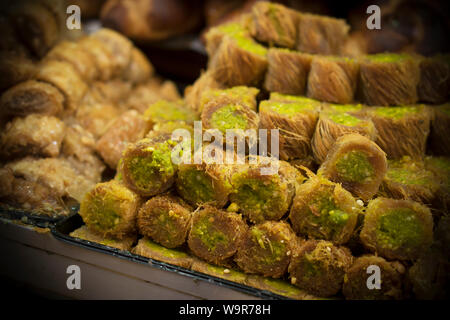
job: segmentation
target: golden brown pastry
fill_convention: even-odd
[[[32,53],[39,57],[43,57],[48,51],[59,39],[61,27],[57,18],[53,12],[45,5],[40,1],[29,1],[24,0],[15,2],[10,8],[9,16],[13,24],[18,35]]]
[[[202,18],[201,1],[197,0],[190,1],[176,0],[127,0],[123,1],[109,0],[104,5],[101,12],[101,18],[103,25],[117,30],[134,40],[143,41],[161,40],[191,31],[200,25]]]
[[[120,158],[128,143],[134,142],[144,137],[148,130],[148,123],[142,118],[138,112],[134,110],[131,110],[126,112],[112,124],[102,137],[98,140],[96,148],[98,152],[109,167],[116,170]]]
[[[192,216],[192,226],[189,232],[188,239],[188,245],[191,251],[197,256],[211,263],[219,265],[226,265],[226,259],[231,258],[236,253],[242,242],[247,230],[247,226],[241,215],[233,212],[229,212],[209,206],[205,206],[194,212]]]
[[[0,51],[0,74],[2,75],[0,78],[0,92],[14,85],[27,80],[31,79],[34,74],[36,70],[34,62],[26,56],[20,55],[15,52],[11,51]]]
[[[64,105],[64,96],[60,90],[51,84],[44,82],[32,80],[27,80],[29,81],[22,82],[4,92],[0,99],[1,110],[1,114],[22,116],[34,113],[38,113],[50,115],[56,115],[62,112]]]
[[[298,29],[297,50],[303,52],[314,54],[337,55],[341,54],[341,47],[345,42],[350,28],[344,20],[311,14],[300,14]]]
[[[220,83],[229,87],[242,85],[251,86],[255,86],[262,81],[268,65],[266,54],[267,50],[250,38],[244,37],[235,37],[226,35],[223,39],[215,54],[209,62],[209,68],[214,79]]]
[[[62,142],[61,151],[62,156],[70,163],[75,170],[93,182],[100,182],[102,173],[105,168],[104,164],[96,153],[96,142],[93,136],[79,125],[75,124],[67,125],[66,133]]]
[[[211,72],[206,71],[191,85],[186,88],[184,94],[185,99],[187,106],[196,111],[199,111],[201,108],[201,99],[203,92],[209,89],[218,89],[222,86],[212,77]]]
[[[450,62],[449,64],[450,56],[448,55],[439,55],[429,58],[425,58],[420,61],[420,78],[417,90],[419,101],[427,102],[436,104],[443,103],[448,100],[450,89]]]
[[[377,131],[376,127],[372,121],[366,117],[355,114],[351,112],[321,111],[311,143],[313,154],[317,163],[320,164],[324,161],[329,151],[337,139],[345,134],[354,133],[358,133],[374,141],[377,137]]]
[[[66,160],[58,158],[49,158],[43,159],[25,158],[18,161],[9,163],[1,170],[0,177],[0,186],[7,182],[8,190],[3,189],[0,196],[5,203],[35,212],[52,215],[59,213],[67,213],[67,208],[63,201],[72,198],[81,201],[85,193],[93,187],[93,182],[76,172]]]
[[[163,82],[159,79],[153,78],[148,81],[134,88],[134,89],[127,100],[124,106],[128,108],[134,109],[140,112],[144,112],[147,110],[148,106],[160,100],[175,101],[181,99],[175,84],[171,81],[167,80]]]
[[[292,284],[298,287],[321,297],[327,297],[335,295],[341,290],[345,274],[353,262],[353,258],[349,249],[345,247],[335,246],[332,242],[326,241],[310,240],[306,242],[292,254],[292,258],[288,269]]]
[[[142,203],[142,199],[137,195],[127,188],[121,183],[115,180],[97,184],[90,192],[88,192],[81,202],[79,213],[87,227],[92,231],[104,237],[111,237],[121,240],[135,234],[136,230],[136,221],[137,211]]]
[[[311,65],[312,55],[288,50],[286,49],[272,48],[268,50],[267,58],[268,60],[268,69],[265,76],[264,87],[267,91],[297,95],[304,95],[306,91],[307,80]]]
[[[88,91],[84,97],[83,102],[85,104],[92,104],[103,103],[118,104],[124,100],[129,97],[132,89],[132,85],[130,82],[126,82],[120,79],[114,79],[107,81],[96,81],[91,84]]]
[[[131,51],[130,61],[123,74],[122,77],[125,81],[129,81],[133,83],[142,83],[149,79],[154,73],[154,69],[153,66],[142,51],[135,47],[133,47]]]
[[[46,60],[39,66],[39,70],[36,76],[37,80],[49,83],[56,87],[64,94],[65,100],[65,107],[68,112],[75,110],[79,102],[80,102],[87,90],[87,86],[74,67],[70,63],[54,60]]]
[[[320,106],[320,102],[315,100],[303,97],[293,97],[297,100],[283,102],[270,100],[261,101],[259,106],[260,128],[269,129],[279,129],[279,155],[281,160],[290,160],[298,158],[304,158],[311,154],[311,140],[317,123]],[[268,138],[272,135],[269,130]],[[272,94],[272,98],[276,95]]]
[[[298,25],[300,16],[297,12],[279,4],[275,4],[264,1],[255,3],[252,8],[252,16],[251,33],[253,37],[259,41],[266,43],[270,46],[276,46],[294,49],[297,39]]]
[[[77,110],[75,117],[81,126],[86,130],[92,134],[95,139],[97,139],[101,137],[120,114],[119,110],[114,104],[108,103],[96,103],[94,104],[85,104],[81,105]]]
[[[111,61],[114,67],[113,72],[114,75],[120,75],[127,67],[130,61],[131,57],[131,52],[133,44],[129,39],[117,32],[106,28],[102,28],[89,36],[99,40],[99,41],[103,43],[105,47],[111,58]]]
[[[85,81],[89,82],[95,79],[98,75],[98,71],[95,66],[95,62],[94,58],[79,45],[75,42],[69,41],[62,41],[50,50],[46,56],[45,59],[62,61],[67,62],[73,66],[79,74]]]
[[[405,268],[399,261],[387,261],[381,257],[373,255],[364,255],[354,260],[353,264],[348,270],[344,278],[343,289],[343,293],[346,299],[351,300],[386,300],[401,299],[402,295],[402,279],[405,272]],[[382,284],[379,290],[369,289],[367,285],[368,274],[367,271],[369,267],[374,265],[379,266],[382,277]]]
[[[114,67],[111,55],[104,44],[100,40],[90,36],[88,36],[81,39],[78,43],[80,47],[93,57],[98,72],[99,80],[107,80],[111,79],[114,72]]]
[[[416,103],[418,99],[416,88],[420,79],[420,74],[419,61],[417,58],[407,54],[395,54],[384,53],[373,55],[367,55],[360,60],[360,80],[359,84],[360,96],[361,101],[369,105],[381,106],[396,105],[403,105]]]
[[[180,198],[176,196],[168,194],[169,195],[159,195],[152,198],[142,205],[138,212],[137,221],[137,226],[140,234],[149,238],[167,248],[175,248],[183,245],[186,241],[188,233],[190,229],[191,214],[192,208],[188,205]]]
[[[308,78],[307,95],[312,98],[322,101],[344,104],[351,103],[354,99],[355,92],[357,87],[358,79],[359,65],[355,60],[345,57],[319,57],[317,56],[312,59],[311,66]]]
[[[430,132],[430,125],[432,117],[432,111],[428,106],[420,105],[413,105],[409,106],[381,107],[367,108],[367,115],[374,124],[377,131],[377,136],[375,142],[386,152],[388,159],[399,159],[406,155],[416,159],[421,159],[425,156],[427,138]]]
[[[55,157],[59,155],[61,143],[65,132],[65,126],[62,121],[55,117],[36,114],[32,114],[23,118],[17,117],[7,124],[5,130],[1,136],[1,143],[0,148],[2,156],[6,158],[10,158],[28,155],[37,155],[51,157]]]
[[[275,278],[279,278],[286,273],[290,262],[292,253],[297,244],[296,237],[289,224],[285,222],[273,221],[267,221],[261,224],[257,224],[248,229],[243,238],[242,242],[238,248],[235,260],[239,267],[247,273],[253,273]]]

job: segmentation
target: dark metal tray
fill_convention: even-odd
[[[53,217],[44,215],[40,215],[21,209],[17,209],[1,206],[0,207],[0,217],[10,220],[19,220],[24,223],[27,224],[43,228],[49,227],[54,224],[58,222],[69,218],[72,216],[76,215],[79,209],[79,204],[69,207],[69,213],[66,215],[57,216]]]
[[[237,283],[180,267],[163,262],[137,255],[130,252],[121,250],[93,242],[72,237],[69,234],[76,229],[82,226],[83,222],[81,218],[77,213],[64,219],[51,226],[51,231],[55,238],[73,245],[103,253],[134,262],[146,264],[150,267],[156,268],[186,276],[196,280],[204,281],[232,289],[264,299],[275,299],[292,300],[292,299],[264,290],[260,290],[249,286]]]

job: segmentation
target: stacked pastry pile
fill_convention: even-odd
[[[211,29],[206,37],[210,57],[208,69],[185,93],[185,100],[162,100],[151,103],[140,80],[149,76],[143,67],[127,40],[108,30],[103,30],[77,43],[90,42],[84,49],[90,53],[100,41],[111,59],[99,58],[100,50],[94,50],[98,68],[82,69],[88,62],[78,66],[56,48],[50,53],[33,83],[37,88],[30,92],[23,83],[9,90],[2,98],[3,110],[23,110],[28,101],[45,101],[44,113],[48,123],[64,121],[65,130],[80,128],[98,138],[95,149],[111,168],[119,168],[113,180],[96,184],[82,199],[80,210],[85,226],[73,232],[73,236],[134,252],[152,258],[296,298],[326,297],[343,295],[348,299],[427,298],[443,297],[447,283],[450,173],[448,126],[450,119],[450,105],[431,106],[414,104],[420,102],[444,103],[448,100],[449,68],[445,55],[432,58],[390,54],[355,57],[341,56],[348,31],[345,21],[332,18],[300,13],[275,4],[257,2],[250,13],[238,21]],[[173,139],[173,130],[183,128],[193,133],[193,120],[201,119],[203,130],[214,129],[223,134],[232,129],[279,129],[279,161],[260,155],[255,163],[219,164],[209,161],[227,156],[221,149],[211,153],[210,145],[204,145],[202,163],[174,163],[172,155],[185,156],[191,141]],[[85,145],[87,140],[76,130],[60,140],[31,139],[23,134],[27,117],[12,121],[3,138],[12,157],[27,151],[37,155],[58,155],[80,173],[76,178],[92,176],[99,171],[87,152],[77,152],[69,146]],[[24,190],[17,181],[27,181],[27,175],[15,168],[16,161],[3,168],[2,176],[10,175],[12,190]],[[382,281],[381,290],[371,290],[367,285],[367,268],[372,265],[380,267]],[[111,112],[97,105],[106,95],[120,118],[108,126]],[[95,69],[104,81],[116,77],[114,81],[85,84]],[[249,150],[256,144],[252,137],[244,137]],[[42,137],[60,136],[52,128]],[[269,164],[279,170],[264,174]],[[55,88],[50,95],[42,86]],[[427,145],[434,155],[426,157]],[[27,139],[7,138],[13,134]],[[142,111],[126,111],[119,106]]]
[[[67,205],[70,199],[81,200],[87,190],[100,180],[106,164],[115,170],[122,150],[128,142],[136,141],[144,136],[148,124],[141,118],[141,112],[147,104],[163,98],[174,100],[179,98],[176,87],[170,82],[164,82],[153,76],[153,68],[146,58],[129,40],[112,30],[102,29],[93,34],[74,41],[61,41],[50,50],[38,64],[32,78],[12,86],[1,95],[1,115],[7,119],[1,134],[0,149],[3,166],[1,170],[1,202],[17,207],[51,215],[67,213]]]
[[[143,236],[132,250],[142,255],[297,298],[311,298],[307,293],[327,297],[343,293],[345,297],[374,299],[442,296],[447,280],[441,271],[448,267],[448,238],[444,235],[449,223],[448,214],[450,160],[445,157],[425,156],[427,141],[435,154],[448,156],[449,141],[445,132],[449,118],[449,105],[436,106],[412,105],[418,101],[442,103],[448,100],[448,65],[444,57],[426,58],[389,54],[355,57],[339,56],[348,31],[346,23],[341,20],[296,12],[279,5],[259,1],[253,8],[252,14],[237,21],[211,29],[206,37],[210,57],[208,70],[185,92],[185,101],[174,103],[161,101],[150,106],[144,113],[151,129],[145,138],[129,145],[122,155],[115,180],[99,184],[82,201],[80,212],[86,225],[73,235],[129,250],[138,235]],[[216,164],[211,162],[205,145],[202,164],[176,164],[170,157],[184,141],[173,140],[171,134],[176,127],[193,131],[192,124],[199,116],[204,130],[215,129],[224,134],[230,129],[280,129],[280,161],[258,156],[257,163],[235,164]],[[383,286],[379,291],[367,288],[367,268],[376,264],[381,270]],[[269,162],[279,170],[270,174],[262,174],[262,170]],[[226,157],[221,151],[215,150],[214,159]],[[275,279],[289,279],[292,285]],[[245,136],[248,146],[252,146],[251,139]]]

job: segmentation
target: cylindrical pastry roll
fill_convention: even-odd
[[[243,237],[247,229],[247,227],[240,214],[229,212],[208,206],[206,206],[193,213],[192,222],[192,226],[188,236],[188,244],[191,251],[197,256],[209,262],[220,265],[226,263],[226,260],[234,255],[240,246]]]
[[[32,60],[13,51],[5,52],[0,51],[0,74],[2,75],[0,79],[0,92],[13,86],[21,82],[31,79],[36,72],[36,68],[35,64]]]
[[[56,87],[64,94],[66,111],[70,112],[74,111],[88,89],[86,84],[72,65],[66,62],[54,60],[46,60],[39,66],[39,70],[36,76],[37,80],[49,83]]]
[[[2,202],[7,203],[15,207],[19,207],[36,214],[53,217],[61,217],[70,213],[64,200],[74,199],[81,202],[84,196],[95,184],[75,170],[68,161],[63,158],[39,158],[27,157],[16,161],[7,163],[1,171],[0,178],[2,182],[0,190],[0,195]],[[10,176],[5,178],[4,173]]]
[[[258,164],[252,164],[239,166],[230,176],[232,191],[230,195],[230,199],[249,220],[255,223],[260,223],[269,220],[280,220],[284,215],[288,211],[295,193],[296,185],[304,179],[300,172],[286,162],[282,161],[278,161],[271,165],[278,166],[278,170],[270,174],[261,169],[266,166],[262,161]]]
[[[103,44],[100,40],[95,38],[91,36],[87,36],[79,40],[78,45],[83,49],[90,55],[91,55],[95,63],[96,68],[99,79],[104,81],[108,80],[112,78],[115,71],[114,69],[113,58],[110,53],[105,44]]]
[[[325,161],[319,169],[318,173],[330,180],[337,183],[341,183],[344,188],[352,193],[355,197],[359,197],[365,201],[369,200],[376,194],[385,175],[387,170],[387,164],[386,155],[382,149],[369,139],[358,134],[349,134],[338,138],[329,152]]]
[[[361,240],[365,247],[381,256],[391,260],[411,260],[416,259],[429,248],[433,240],[433,219],[429,208],[416,202],[409,200],[396,200],[379,197],[369,202],[365,215],[363,227],[360,236]]]
[[[22,82],[4,92],[1,98],[1,113],[8,115],[24,116],[29,114],[36,113],[51,115],[56,115],[61,113],[64,108],[64,95],[55,87],[52,84],[44,82],[32,80],[27,80],[29,81]]]
[[[149,124],[149,128],[153,127],[157,123],[169,121],[184,121],[188,123],[192,123],[193,121],[198,120],[198,115],[193,111],[185,106],[183,100],[174,101],[174,102],[164,100],[160,100],[152,104],[144,111],[143,117]]]
[[[95,61],[92,56],[81,47],[78,43],[69,41],[62,41],[50,50],[44,59],[57,60],[67,62],[73,66],[79,74],[86,82],[90,82],[98,77],[97,73],[98,71],[95,65]]]
[[[247,273],[254,273],[269,277],[278,278],[282,277],[286,272],[291,259],[292,252],[296,249],[298,242],[296,237],[288,223],[284,222],[267,221],[261,224],[257,224],[251,227],[246,233],[236,255],[235,260],[239,267]]]
[[[137,224],[139,233],[154,240],[156,242],[168,248],[174,248],[185,244],[190,227],[191,215],[191,208],[181,199],[172,195],[160,195],[152,198],[145,203],[139,210],[137,218]]]
[[[60,25],[57,18],[52,11],[52,10],[39,1],[17,1],[11,8],[10,17],[12,20],[16,31],[28,48],[31,51],[41,59],[58,40],[60,36]]]
[[[134,109],[142,113],[146,111],[150,105],[162,100],[172,102],[181,101],[182,100],[179,94],[176,86],[173,82],[168,80],[163,81],[154,77],[144,83],[137,85],[139,86],[134,87],[127,100],[122,106],[128,109]]]
[[[130,189],[143,196],[152,196],[167,191],[173,184],[175,180],[177,169],[177,165],[172,162],[172,149],[177,143],[170,139],[170,134],[153,139],[147,138],[140,140],[134,144],[129,145],[124,152],[121,159],[120,168],[122,175],[124,184]]]
[[[95,139],[99,139],[108,129],[120,114],[118,109],[115,105],[107,103],[97,103],[93,104],[83,104],[77,109],[75,117],[80,125],[86,130],[92,134]]]
[[[335,142],[339,137],[349,133],[358,133],[369,138],[369,139],[373,140],[377,137],[377,132],[373,123],[371,120],[360,116],[353,115],[347,112],[327,111],[320,112],[319,118],[311,144],[314,157],[320,165],[325,159],[329,151]]]
[[[176,188],[178,193],[188,202],[193,205],[207,204],[221,208],[225,206],[229,199],[229,195],[231,191],[231,185],[228,178],[231,169],[229,166],[217,164],[207,164],[204,162],[201,164],[179,164],[176,182]]]
[[[95,81],[91,83],[88,91],[84,97],[83,103],[87,104],[106,103],[110,103],[115,104],[119,108],[125,108],[122,103],[129,98],[132,93],[133,88],[131,82],[126,82],[121,79],[114,79],[107,81]]]
[[[289,216],[294,231],[300,236],[307,236],[307,238],[328,240],[338,244],[343,244],[349,241],[354,231],[357,224],[358,215],[361,210],[352,194],[346,190],[339,184],[334,183],[322,177],[314,176],[297,188]]]
[[[72,166],[76,171],[95,183],[102,181],[102,173],[106,167],[104,163],[97,154],[95,148],[95,143],[96,141],[93,135],[75,122],[76,123],[67,125],[61,148],[61,154]]]
[[[331,242],[320,240],[309,240],[300,246],[298,250],[292,254],[291,262],[288,269],[291,283],[298,287],[318,296],[323,297],[327,297],[335,295],[341,290],[344,278],[346,272],[353,262],[353,258],[349,249],[345,247],[334,246]]]
[[[221,95],[210,101],[204,106],[201,116],[202,124],[204,129],[217,129],[221,131],[225,137],[227,130],[238,129],[246,130],[249,129],[258,129],[259,118],[257,113],[245,105],[242,105],[236,102],[233,98],[229,98],[225,95]]]
[[[108,236],[120,239],[124,238],[136,231],[136,221],[137,213],[142,201],[139,196],[127,188],[119,182],[112,180],[111,181],[97,184],[94,189],[87,193],[80,205],[79,213],[87,227],[94,232],[104,236]]]
[[[133,44],[129,39],[117,32],[106,28],[102,28],[89,36],[101,41],[104,45],[112,60],[114,68],[114,75],[119,75],[126,69],[130,62]]]
[[[344,278],[343,289],[343,293],[346,299],[355,300],[382,300],[401,299],[403,295],[403,285],[402,281],[405,268],[402,264],[397,261],[390,262],[378,256],[372,255],[364,255],[364,256],[357,258],[353,264],[348,270]],[[383,277],[381,288],[377,289],[368,288],[367,283],[368,274],[367,271],[370,266],[378,266]]]
[[[443,208],[445,209],[450,207],[450,158],[441,156],[439,157],[427,156],[425,159],[425,168],[430,171],[434,173],[436,177],[438,177],[440,181],[440,186],[437,195],[437,199],[433,205],[438,208]]]
[[[124,71],[122,76],[125,81],[129,81],[135,84],[142,83],[149,79],[154,73],[154,69],[152,65],[142,51],[135,47],[133,47],[131,51],[130,61],[128,65]]]
[[[243,23],[242,19],[239,21],[234,21],[226,23],[221,24],[210,29],[208,31],[205,35],[205,47],[209,57],[211,59],[213,58],[222,41],[225,36],[238,37],[250,37],[250,32]]]

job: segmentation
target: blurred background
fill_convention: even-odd
[[[249,11],[251,7],[257,0],[192,0],[188,1],[180,0],[72,0],[65,3],[78,5],[81,9],[83,31],[91,32],[102,25],[119,31],[134,41],[147,55],[160,75],[174,80],[182,86],[193,82],[206,67],[207,57],[202,42],[202,36],[208,28],[232,20]],[[387,51],[396,52],[417,52],[424,55],[449,52],[448,34],[450,30],[449,1],[441,0],[395,0],[347,1],[317,0],[312,1],[300,0],[275,1],[300,11],[328,15],[346,19],[352,27],[351,36],[352,45],[360,52],[374,53]],[[18,7],[20,2],[35,2],[37,1],[7,1],[2,1],[0,12],[0,26],[5,33],[0,42],[0,51],[8,46],[17,46],[5,32],[8,19],[13,19],[12,25],[18,27],[20,36],[32,55],[39,57],[45,55],[45,46],[29,43],[29,32],[36,29],[26,25],[19,15],[14,16],[11,12],[21,11],[10,7]],[[368,5],[377,4],[381,10],[381,30],[367,30],[366,21],[369,16],[366,12]],[[37,2],[45,4],[49,10],[64,12],[63,1],[44,0]],[[48,41],[56,40],[56,29],[50,25],[46,31],[50,33]],[[41,14],[43,20],[46,15]]]

